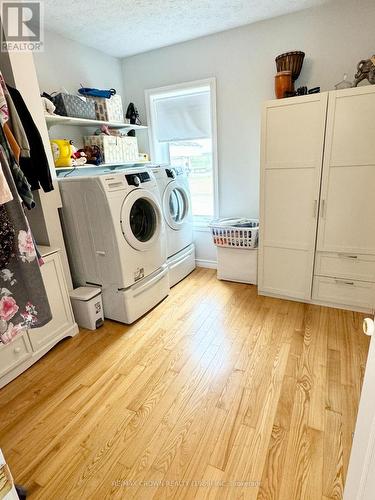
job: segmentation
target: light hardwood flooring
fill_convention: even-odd
[[[82,331],[77,337],[62,342],[29,370],[0,391],[0,444],[17,482],[26,486],[32,499],[74,499],[225,498],[301,500],[341,499],[343,490],[369,340],[361,332],[362,314],[257,296],[256,287],[217,281],[214,270],[198,269],[173,289],[166,300],[134,325],[126,326],[108,321],[96,332]]]

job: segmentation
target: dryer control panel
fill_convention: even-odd
[[[142,172],[131,174],[126,174],[125,177],[128,184],[128,185],[132,185],[137,187],[146,182],[149,182],[151,179],[149,172],[143,171]]]
[[[139,171],[119,172],[115,172],[111,174],[105,176],[101,176],[101,181],[104,185],[106,191],[110,191],[129,190],[129,187],[133,188],[142,186],[144,184],[154,180],[153,174],[149,172],[145,169]]]
[[[184,173],[184,169],[181,167],[171,167],[169,168],[165,168],[166,176],[172,179],[175,179],[177,176],[185,174]]]

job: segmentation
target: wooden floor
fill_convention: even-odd
[[[75,338],[64,341],[29,370],[0,391],[0,444],[17,482],[27,486],[32,499],[67,499],[231,498],[301,500],[340,499],[342,495],[369,340],[361,332],[362,314],[257,296],[255,286],[216,281],[215,271],[199,269],[174,288],[166,300],[136,324],[130,327],[110,322],[96,332],[83,331]]]

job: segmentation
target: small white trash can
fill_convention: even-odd
[[[70,298],[75,318],[79,326],[90,330],[94,330],[103,325],[104,321],[101,289],[97,287],[80,287],[70,292]]]

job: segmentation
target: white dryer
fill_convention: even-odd
[[[167,252],[167,261],[168,265],[170,286],[174,285],[180,281],[195,269],[195,247],[193,241],[193,228],[191,204],[191,200],[188,179],[185,171],[182,167],[160,166],[155,166],[152,169],[158,184],[161,198],[161,202],[166,228]]]
[[[110,173],[106,172],[96,175],[59,178],[59,184],[63,202],[62,219],[74,285],[98,285],[102,287],[104,316],[125,323],[132,323],[169,294],[169,282],[166,258],[165,230],[158,187],[152,172],[145,167]]]

